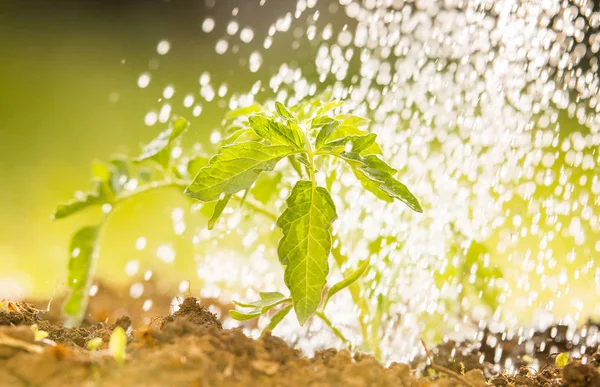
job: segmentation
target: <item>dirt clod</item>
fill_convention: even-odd
[[[215,314],[211,313],[206,307],[200,305],[197,298],[192,297],[186,297],[182,303],[178,311],[166,317],[162,320],[161,327],[162,329],[166,325],[180,319],[185,319],[196,325],[207,326],[213,326],[222,329],[221,323]]]
[[[600,387],[600,374],[597,368],[590,364],[583,364],[577,361],[573,361],[568,363],[563,370],[564,381],[562,385],[572,387]]]

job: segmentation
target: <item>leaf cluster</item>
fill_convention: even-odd
[[[277,101],[273,110],[253,108],[230,114],[236,120],[223,144],[205,167],[201,168],[184,193],[203,202],[218,201],[209,224],[210,229],[234,195],[247,195],[262,174],[273,171],[278,163],[286,159],[296,172],[297,180],[285,202],[287,208],[278,216],[276,224],[282,233],[278,248],[279,261],[285,267],[284,280],[291,297],[280,296],[276,304],[258,308],[266,302],[263,298],[250,304],[255,309],[244,313],[233,310],[232,317],[243,320],[264,314],[277,305],[282,305],[285,311],[291,303],[301,326],[314,315],[334,294],[355,282],[368,269],[368,262],[363,262],[354,273],[330,289],[323,304],[323,294],[329,272],[329,257],[332,250],[332,225],[337,218],[336,206],[327,188],[318,185],[315,177],[318,166],[316,158],[335,158],[350,168],[364,188],[379,198],[388,202],[398,199],[417,212],[422,211],[417,199],[396,177],[397,172],[381,158],[381,149],[376,142],[376,135],[364,129],[369,120],[353,115],[334,114],[333,110],[342,105],[339,101],[311,102],[288,108]]]

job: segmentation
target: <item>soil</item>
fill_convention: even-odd
[[[322,350],[309,359],[281,339],[268,333],[258,340],[246,337],[240,329],[224,329],[217,315],[196,298],[188,297],[182,301],[177,312],[151,319],[151,324],[143,323],[149,316],[128,304],[113,310],[131,310],[131,316],[116,316],[103,302],[121,300],[115,290],[116,299],[109,296],[92,298],[88,318],[81,328],[68,328],[62,325],[54,312],[47,313],[27,303],[6,303],[0,314],[0,386],[180,386],[203,387],[238,386],[307,386],[316,387],[339,386],[359,387],[366,386],[428,386],[441,387],[464,386],[582,386],[600,387],[600,352],[597,344],[583,351],[588,355],[582,360],[572,360],[562,369],[554,368],[554,360],[546,349],[553,345],[562,350],[571,350],[577,346],[568,340],[560,327],[533,335],[532,339],[539,346],[534,354],[543,365],[538,373],[527,367],[525,345],[509,340],[500,341],[504,351],[501,364],[508,359],[520,367],[516,375],[494,372],[493,362],[494,352],[488,344],[490,332],[485,331],[481,342],[460,343],[448,342],[430,350],[435,366],[426,366],[423,358],[410,365],[394,363],[385,368],[371,356],[332,349]],[[118,325],[128,331],[127,357],[124,365],[118,365],[107,348],[111,332]],[[153,298],[156,307],[153,312],[168,310],[172,298]],[[35,340],[31,324],[37,324],[38,329],[48,332],[48,337],[40,341]],[[86,349],[88,340],[100,337],[103,344],[96,350]],[[598,333],[598,326],[590,323],[584,331]],[[216,310],[227,307],[219,304]]]

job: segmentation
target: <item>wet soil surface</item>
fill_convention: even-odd
[[[5,303],[0,313],[0,386],[180,386],[203,387],[238,386],[308,386],[315,387],[338,386],[433,386],[437,387],[468,386],[600,386],[600,353],[597,345],[584,348],[585,358],[572,360],[562,369],[554,368],[554,358],[548,354],[558,348],[559,352],[572,350],[589,334],[598,334],[598,326],[591,323],[575,333],[563,331],[560,327],[533,334],[527,345],[500,336],[495,338],[504,350],[500,356],[489,348],[493,340],[487,337],[493,333],[483,331],[481,342],[461,343],[448,342],[429,351],[435,366],[427,366],[424,358],[410,365],[394,363],[385,368],[370,356],[328,349],[319,352],[312,358],[305,357],[297,350],[289,347],[282,339],[268,334],[257,340],[246,337],[240,329],[223,329],[218,317],[195,298],[189,297],[182,301],[177,312],[153,319],[151,324],[136,323],[132,325],[132,320],[140,322],[145,316],[138,315],[115,317],[109,311],[100,323],[93,321],[94,304],[103,299],[92,299],[88,321],[81,328],[67,328],[60,324],[55,316],[26,303]],[[124,365],[118,365],[108,349],[109,336],[118,325],[128,332],[127,358]],[[508,359],[517,366],[517,374],[509,374],[491,365],[496,357],[501,357],[500,365]],[[535,357],[542,365],[537,372],[527,366],[532,360],[525,347],[538,344]],[[32,324],[49,334],[44,340],[35,340]],[[91,338],[102,338],[102,344],[95,350],[86,349]]]

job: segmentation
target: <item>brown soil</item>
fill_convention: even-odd
[[[517,375],[492,374],[489,362],[480,363],[479,358],[486,348],[476,343],[447,343],[430,351],[437,367],[424,369],[426,377],[417,377],[414,368],[419,368],[419,364],[407,365],[395,363],[386,368],[382,366],[371,356],[328,349],[319,352],[312,358],[305,357],[297,350],[289,347],[282,339],[268,334],[257,340],[246,337],[240,329],[225,330],[216,316],[194,298],[188,296],[181,304],[177,312],[157,320],[158,324],[132,329],[129,316],[96,323],[90,321],[82,328],[68,328],[45,320],[46,314],[26,303],[12,303],[4,310],[0,311],[0,386],[180,386],[203,387],[234,386],[310,386],[314,387],[341,386],[359,387],[366,386],[448,386],[600,386],[600,352],[589,356],[584,363],[572,360],[562,371],[549,364],[539,372],[523,367]],[[117,325],[127,329],[129,341],[125,365],[119,366],[106,348],[111,332]],[[50,334],[45,341],[35,341],[32,329],[28,326],[34,324]],[[100,349],[93,351],[86,349],[86,343],[97,336],[104,342]],[[455,356],[449,356],[454,348]]]

